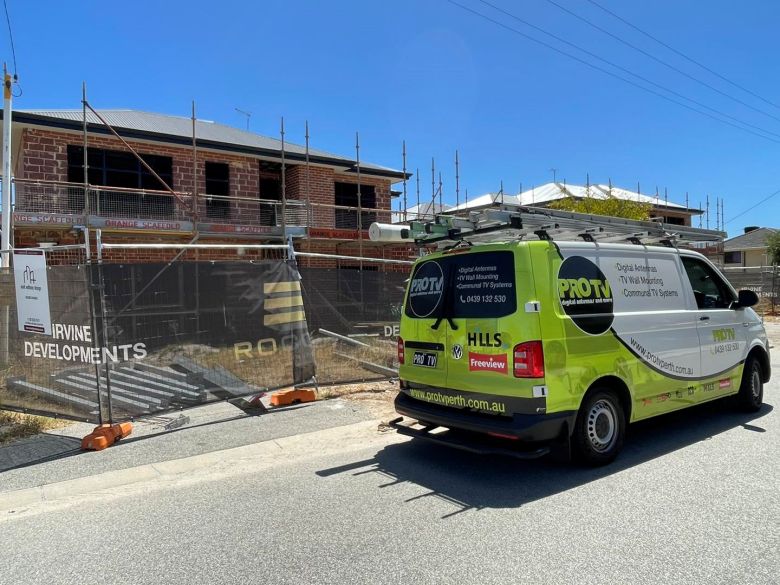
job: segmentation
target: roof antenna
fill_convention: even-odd
[[[238,108],[234,108],[236,112],[240,113],[246,117],[246,130],[249,131],[250,119],[252,115],[252,113],[247,111],[242,110]]]

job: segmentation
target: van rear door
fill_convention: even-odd
[[[401,321],[400,338],[404,348],[398,347],[403,354],[399,372],[402,379],[421,384],[441,387],[446,379],[447,365],[445,350],[447,343],[447,327],[443,317],[445,306],[449,299],[449,294],[446,288],[447,270],[446,259],[441,257],[419,262],[414,268],[409,284],[404,311],[404,317]]]
[[[517,254],[526,250],[503,248],[452,255],[448,260],[450,299],[446,314],[449,318],[447,338],[448,366],[446,388],[492,394],[506,394],[518,389],[513,370],[513,348],[515,344],[530,339],[538,332],[538,325],[526,338],[523,318],[518,313],[518,294],[515,259]]]

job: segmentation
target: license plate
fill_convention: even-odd
[[[414,352],[413,359],[413,364],[417,366],[427,367],[431,368],[435,368],[437,363],[437,353],[419,352]]]

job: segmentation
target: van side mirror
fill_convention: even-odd
[[[746,289],[738,290],[738,295],[737,308],[743,308],[755,306],[759,301],[758,295],[754,291]]]

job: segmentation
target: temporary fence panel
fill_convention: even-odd
[[[722,271],[734,288],[754,290],[759,298],[758,310],[775,312],[780,295],[780,268],[776,266],[755,266],[753,267],[725,267]]]
[[[109,371],[101,381],[111,389],[113,417],[117,420],[183,408],[213,401],[237,398],[310,380],[315,373],[301,290],[300,277],[293,260],[219,261],[179,261],[167,263],[123,264],[108,263],[92,265],[95,287],[101,291],[97,312],[98,334]],[[96,384],[95,376],[86,371],[79,374],[83,383]]]
[[[89,298],[89,272],[86,263],[86,249],[76,246],[46,248],[43,252],[47,266],[43,275],[32,262],[22,270],[22,282],[16,282],[13,269],[3,269],[0,273],[0,408],[47,415],[96,423],[100,421],[100,404],[97,388],[70,383],[71,373],[84,371],[95,377],[97,348]],[[29,307],[17,305],[17,289],[22,294],[40,292],[45,281],[48,288],[48,304],[50,320],[50,334],[33,331],[46,329],[42,323],[20,331],[19,313],[29,313]],[[19,255],[16,261],[23,262],[27,256]],[[21,302],[25,305],[29,302],[22,297]],[[102,388],[104,401],[106,388]]]
[[[349,382],[393,377],[397,375],[397,339],[402,301],[408,266],[399,266],[389,270],[385,266],[364,262],[362,268],[353,262],[350,266],[327,268],[301,267],[304,298],[317,368],[317,381],[323,383]]]
[[[86,247],[55,247],[46,249],[52,335],[18,330],[14,275],[10,269],[0,273],[0,407],[93,422],[131,419],[221,400],[229,400],[315,380],[323,384],[388,378],[397,375],[397,341],[401,304],[410,263],[330,258],[333,268],[298,267],[285,246],[226,246],[207,244],[133,246],[134,255],[126,252],[129,245],[97,243],[102,253],[87,258]]]

